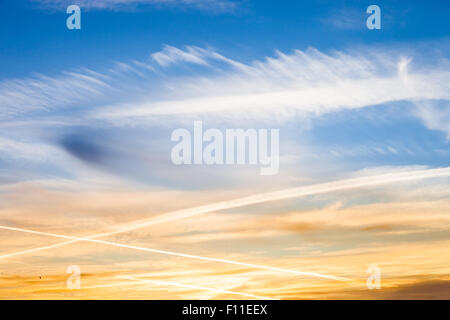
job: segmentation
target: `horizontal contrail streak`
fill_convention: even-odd
[[[141,220],[119,226],[117,230],[93,236],[94,238],[122,233],[153,225],[195,216],[206,213],[267,202],[298,197],[351,189],[398,182],[439,177],[450,176],[450,167],[445,168],[410,171],[349,179],[292,188],[278,191],[259,194],[232,200],[219,202],[207,205],[186,209],[176,211],[164,214],[158,217]]]
[[[160,281],[158,280],[141,279],[127,276],[117,276],[117,278],[129,280],[133,280],[138,281],[142,283],[152,284],[156,284],[169,286],[173,286],[194,289],[201,290],[210,291],[218,293],[223,293],[228,294],[245,296],[254,298],[258,299],[271,300],[275,300],[277,299],[267,297],[233,291],[218,289],[206,287],[183,284],[182,284],[175,282]]]
[[[109,284],[97,285],[87,286],[83,286],[80,288],[84,290],[95,289],[107,288],[123,286],[138,285],[142,285],[142,283],[138,283],[135,281],[128,281],[126,282],[115,283]],[[149,286],[148,283],[145,287]]]
[[[450,167],[444,168],[408,171],[404,172],[362,177],[317,184],[308,186],[304,186],[250,196],[228,201],[224,201],[212,204],[167,213],[155,218],[150,218],[129,223],[117,226],[117,230],[93,235],[82,238],[84,240],[73,240],[54,245],[36,248],[0,256],[0,259],[27,253],[31,253],[62,246],[79,241],[85,241],[92,239],[118,234],[157,224],[173,221],[206,213],[222,210],[229,209],[267,202],[304,196],[359,188],[405,181],[450,176]]]
[[[136,246],[101,240],[64,235],[19,228],[4,226],[0,226],[1,229],[45,236],[54,237],[79,241],[84,241],[118,247],[131,249],[148,252],[163,254],[168,255],[214,262],[230,264],[265,270],[304,276],[309,276],[342,281],[349,280],[345,278],[311,272],[305,272],[286,269],[252,264],[229,260],[218,258],[212,258],[187,254],[176,252],[155,249]]]

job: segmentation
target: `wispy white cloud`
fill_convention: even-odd
[[[73,4],[76,4],[85,9],[102,10],[127,10],[136,8],[138,6],[148,5],[155,6],[175,6],[192,7],[204,10],[221,11],[230,11],[235,9],[237,5],[236,1],[226,0],[32,0],[38,3],[44,7],[51,8],[57,8],[66,7]]]
[[[183,50],[167,46],[163,51],[153,54],[153,59],[164,67],[185,62],[210,66],[214,72],[207,76],[202,74],[165,79],[165,97],[157,99],[150,97],[144,97],[138,101],[130,102],[94,111],[94,116],[110,120],[119,119],[146,121],[153,117],[196,114],[231,116],[235,119],[254,119],[285,120],[297,115],[315,115],[347,109],[362,108],[368,106],[402,100],[414,101],[433,99],[450,99],[450,70],[437,67],[424,70],[416,70],[410,59],[405,57],[400,53],[389,55],[378,53],[348,53],[338,52],[326,54],[314,49],[286,54],[277,51],[276,56],[246,64],[226,58],[212,51],[190,47]]]
[[[8,80],[0,83],[0,104],[3,116],[39,109],[48,110],[83,102],[89,103],[90,110],[86,117],[124,123],[132,123],[148,121],[152,118],[179,115],[216,115],[223,119],[228,116],[234,119],[274,120],[285,121],[297,115],[316,115],[348,109],[355,109],[380,104],[404,100],[411,101],[450,100],[450,70],[444,66],[419,68],[400,52],[387,54],[369,52],[357,53],[337,52],[326,54],[314,49],[303,51],[297,50],[290,54],[277,52],[275,56],[247,64],[228,58],[214,50],[188,46],[183,49],[167,46],[163,50],[152,54],[149,61],[117,62],[106,72],[84,70],[65,72],[55,77],[40,75],[26,79]],[[430,127],[447,130],[448,121],[443,117],[433,120],[423,107],[419,115]],[[171,71],[165,76],[167,68],[177,68],[186,64],[193,66],[188,75]],[[104,97],[102,104],[93,108],[94,102]],[[203,71],[196,70],[195,66],[201,66]],[[138,76],[139,81],[129,81]],[[112,92],[117,93],[112,100]],[[159,88],[152,91],[147,88]]]
[[[427,101],[419,101],[415,103],[416,107],[417,107],[416,114],[422,119],[424,123],[429,129],[442,131],[447,134],[447,139],[450,140],[450,100],[429,100]]]
[[[202,65],[210,65],[207,60],[212,59],[227,62],[231,64],[236,64],[233,60],[227,58],[211,49],[204,49],[199,47],[193,46],[186,46],[185,50],[180,49],[175,47],[166,45],[162,51],[156,52],[151,55],[151,58],[156,61],[160,66],[166,67],[178,63],[190,63]]]
[[[26,78],[16,79],[8,79],[0,82],[0,119],[10,118],[33,111],[46,111],[49,115],[59,109],[77,106],[92,108],[101,102],[106,103],[112,100],[120,100],[120,95],[124,91],[129,94],[134,85],[133,78],[149,78],[149,73],[153,73],[154,69],[147,61],[116,62],[108,69],[96,71],[84,68],[68,71],[63,71],[56,75],[35,74]]]
[[[110,87],[106,82],[106,77],[98,73],[88,70],[77,72],[63,72],[60,76],[52,77],[38,74],[36,76],[25,79],[16,79],[4,81],[0,83],[0,109],[2,112],[2,118],[16,114],[32,110],[45,110],[50,111],[56,108],[103,95]]]
[[[67,156],[56,166],[64,169],[68,157],[74,159],[70,173],[85,178],[86,167],[133,179],[142,179],[163,184],[172,179],[179,185],[180,173],[187,181],[199,172],[195,169],[183,171],[172,168],[165,155],[169,153],[167,135],[168,126],[190,123],[193,118],[205,117],[210,125],[216,123],[237,126],[259,125],[282,126],[290,121],[300,120],[303,129],[326,114],[339,112],[346,117],[344,110],[362,109],[383,112],[389,104],[406,100],[423,106],[415,115],[430,129],[448,132],[449,121],[445,107],[450,99],[450,71],[446,64],[437,63],[433,66],[424,66],[414,60],[414,54],[399,50],[386,53],[373,49],[372,51],[324,53],[314,49],[298,50],[288,54],[277,52],[275,56],[247,63],[229,58],[213,49],[188,46],[183,48],[167,46],[145,59],[115,62],[109,69],[96,71],[80,69],[54,76],[39,75],[23,79],[8,80],[0,83],[0,108],[3,120],[0,124],[0,130],[16,144],[4,143],[3,157],[30,159],[29,153],[17,152],[17,147],[24,147],[23,141],[56,148]],[[316,177],[313,168],[321,162],[330,170],[326,175],[338,172],[336,158],[361,156],[368,157],[385,157],[407,153],[408,143],[398,144],[395,139],[387,144],[386,140],[357,142],[350,146],[345,144],[331,145],[315,149],[297,137],[280,159],[296,159],[288,164],[284,163],[283,182],[290,181],[288,177],[299,177],[299,166],[308,167],[308,174]],[[75,142],[82,141],[86,146],[109,151],[114,157],[106,156],[102,164],[85,162],[67,150],[61,140],[74,135],[73,127],[81,127],[74,136]],[[219,175],[218,181],[247,179],[244,170],[234,177],[225,169],[212,171]],[[439,112],[424,106],[433,101],[441,101]],[[413,110],[412,104],[404,104],[405,108],[395,110],[410,114]],[[325,153],[333,155],[332,159],[323,157]],[[121,132],[111,135],[112,128]],[[49,138],[48,128],[55,134]],[[152,137],[151,143],[147,142],[145,137]],[[143,178],[144,169],[149,175]],[[15,134],[11,133],[10,128],[15,128]],[[288,136],[283,143],[289,144]]]
[[[19,141],[3,137],[0,137],[0,152],[2,153],[3,157],[8,156],[12,157],[13,159],[17,159],[24,160],[32,162],[50,162],[61,154],[60,150],[53,146],[36,142],[35,143],[27,141]]]

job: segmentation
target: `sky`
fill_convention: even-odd
[[[284,299],[421,299],[450,298],[450,263],[444,254],[450,242],[450,32],[449,1],[380,1],[132,0],[22,0],[0,0],[0,298],[19,299],[130,299],[238,299],[259,298]],[[176,165],[171,161],[172,131],[181,128],[193,131],[195,121],[202,121],[204,129],[279,129],[279,172],[265,177],[255,165]],[[81,7],[81,29],[68,30],[66,8],[74,3]],[[374,4],[381,8],[381,30],[366,28],[367,6]],[[81,267],[81,289],[69,290],[66,285],[68,265]],[[370,290],[366,285],[368,265],[377,265],[381,271],[381,289]]]

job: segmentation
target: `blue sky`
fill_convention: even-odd
[[[194,5],[169,4],[156,6],[152,4],[131,5],[123,9],[100,10],[92,7],[83,11],[82,31],[72,32],[65,28],[66,15],[64,5],[52,6],[43,1],[20,1],[2,0],[0,4],[1,37],[2,49],[0,53],[1,69],[0,78],[24,76],[34,72],[50,72],[77,67],[96,67],[106,66],[112,61],[121,61],[132,58],[140,59],[168,44],[177,47],[185,45],[211,46],[231,57],[249,61],[273,54],[274,50],[289,51],[293,49],[305,49],[310,46],[320,50],[341,49],[357,45],[376,45],[386,43],[402,43],[433,40],[448,36],[449,23],[447,16],[450,5],[447,1],[378,1],[383,13],[383,32],[373,32],[365,28],[365,9],[372,1],[232,1],[233,7],[222,10],[214,7],[200,8]]]

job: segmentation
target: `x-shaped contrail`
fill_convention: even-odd
[[[343,278],[315,273],[304,272],[247,264],[229,260],[203,257],[154,249],[145,248],[107,241],[98,240],[97,238],[109,236],[134,230],[157,224],[163,223],[216,211],[246,206],[254,204],[297,197],[331,192],[379,185],[398,182],[431,178],[450,176],[450,167],[444,168],[408,171],[371,176],[361,177],[287,189],[274,192],[263,193],[251,196],[211,204],[187,209],[179,210],[164,214],[158,217],[141,220],[117,226],[116,230],[84,237],[76,237],[42,232],[24,229],[5,226],[0,226],[1,229],[38,234],[67,239],[71,240],[56,244],[22,251],[8,254],[0,256],[0,259],[44,250],[59,247],[80,241],[85,241],[152,252],[206,260],[211,261],[235,264],[255,268],[306,275],[337,280],[343,280]]]
[[[0,226],[0,229],[15,231],[39,235],[73,240],[73,242],[78,241],[84,241],[101,244],[124,248],[133,249],[135,250],[162,254],[176,256],[213,262],[224,263],[248,267],[250,268],[261,269],[283,273],[287,273],[305,276],[310,276],[341,281],[349,280],[345,278],[311,272],[305,272],[286,269],[259,265],[240,262],[218,258],[213,258],[193,255],[170,251],[149,248],[143,247],[96,239],[85,238],[37,231],[27,229],[3,226]]]

